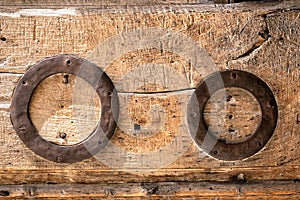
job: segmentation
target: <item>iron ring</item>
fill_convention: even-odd
[[[212,74],[203,81],[196,89],[189,101],[187,109],[187,118],[189,131],[197,146],[213,157],[218,159],[231,161],[232,160],[238,160],[246,158],[256,153],[264,147],[271,137],[276,127],[278,115],[278,110],[275,98],[271,90],[263,80],[248,72],[237,70],[231,70],[214,73]],[[235,87],[244,89],[252,93],[259,103],[261,108],[262,116],[261,121],[254,134],[247,140],[237,143],[227,143],[218,139],[217,137],[214,137],[205,123],[203,114],[205,105],[211,96],[217,91],[228,87]]]
[[[61,55],[49,58],[48,58],[32,66],[20,79],[14,91],[11,106],[11,121],[15,130],[20,138],[26,146],[38,155],[51,161],[62,163],[72,163],[81,161],[90,157],[101,151],[106,145],[113,134],[116,127],[116,122],[118,117],[119,107],[119,103],[118,96],[113,84],[107,75],[96,65],[84,59],[69,55]],[[37,129],[32,122],[29,113],[29,105],[31,97],[36,87],[46,78],[57,73],[66,73],[80,77],[89,83],[93,87],[101,101],[101,116],[96,128],[85,140],[73,145],[59,145],[46,140],[42,138]]]

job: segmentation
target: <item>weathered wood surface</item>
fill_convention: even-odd
[[[147,192],[137,185],[128,191],[130,182],[191,181],[192,187],[197,187],[197,194],[187,190],[190,183],[178,183],[178,196],[191,198],[195,195],[204,198],[212,197],[205,187],[200,187],[194,181],[229,181],[236,180],[238,174],[243,173],[247,180],[296,180],[300,178],[299,135],[300,121],[299,68],[299,6],[292,2],[287,2],[246,6],[247,4],[221,6],[207,5],[202,7],[193,5],[181,6],[141,8],[127,8],[111,10],[76,7],[68,10],[52,10],[47,14],[36,10],[14,7],[1,7],[0,18],[0,102],[0,156],[0,184],[47,183],[116,183],[112,187],[121,188],[118,198],[125,199],[127,194],[142,196]],[[111,143],[120,150],[118,155],[112,153],[113,149],[109,149],[98,156],[79,163],[69,164],[59,164],[48,161],[36,155],[27,148],[18,137],[11,125],[9,108],[12,94],[18,80],[29,67],[43,58],[59,54],[72,54],[92,60],[105,70],[116,86],[119,93],[121,107],[119,125]],[[227,69],[240,69],[253,73],[266,81],[274,93],[279,107],[279,118],[277,127],[272,138],[260,152],[244,160],[225,162],[206,156],[194,144],[188,133],[186,122],[186,104],[196,85],[211,72]],[[63,75],[45,81],[45,87],[36,92],[31,112],[35,125],[50,131],[42,132],[48,139],[58,143],[71,144],[77,142],[89,132],[85,125],[79,125],[73,122],[72,98],[69,94],[72,83],[64,83]],[[128,31],[147,27],[158,27],[179,32],[193,39],[209,54],[216,65],[214,69],[205,69],[191,65],[189,60],[164,48],[150,47],[139,49],[131,48],[108,63],[98,62],[103,58],[111,58],[99,54],[99,46],[105,51],[110,49],[111,37]],[[257,194],[266,199],[273,195],[279,198],[299,198],[299,184],[292,182],[277,182],[269,187],[264,183],[252,186],[221,185],[218,190],[223,199],[231,199],[239,195],[254,200]],[[46,191],[59,191],[59,187],[69,188],[65,185],[37,185],[35,196],[42,197],[49,195]],[[1,186],[4,191],[9,190],[13,198],[27,194],[25,186]],[[229,108],[224,113],[236,112],[232,114],[241,119],[245,116],[245,121],[241,120],[239,129],[247,124],[247,119],[252,116],[251,112],[245,115]],[[64,141],[57,137],[59,132],[66,132],[68,138],[77,127],[81,130],[80,135]],[[92,196],[106,198],[107,193],[86,185]],[[94,100],[92,117],[97,119],[98,106]],[[70,192],[76,195],[81,195],[81,186],[73,185],[79,189]],[[239,107],[251,108],[244,101],[240,101]],[[160,154],[150,154],[158,152],[162,147],[171,147]],[[80,99],[77,105],[91,104]],[[78,114],[74,119],[84,119],[85,115]],[[61,5],[52,5],[49,7],[61,9]],[[42,101],[45,96],[51,98],[49,102]],[[60,100],[64,102],[63,108],[56,102]],[[78,110],[83,114],[87,114],[86,109]],[[234,122],[227,120],[226,125]],[[125,185],[116,185],[125,181]],[[154,196],[153,199],[164,198]],[[284,185],[287,189],[280,190]],[[89,198],[85,193],[82,197]],[[21,6],[25,1],[19,1]],[[94,127],[92,122],[88,127]],[[238,187],[242,188],[241,194]]]
[[[225,3],[241,2],[243,1],[235,0],[104,0],[100,1],[94,0],[64,0],[60,1],[56,0],[10,0],[12,1],[7,0],[3,0],[0,5],[5,6],[30,6],[30,7],[34,6],[38,7],[45,6],[60,6],[58,5],[65,6],[74,6],[78,5],[83,6],[124,6],[147,6],[152,5],[150,6],[157,5],[185,5],[183,4],[190,5],[204,4]],[[273,0],[273,2],[280,1],[278,0]],[[295,1],[293,0],[287,0],[290,1]]]
[[[59,184],[11,185],[6,185],[0,186],[0,199],[15,199],[22,198],[47,199],[51,199],[55,198],[62,199],[126,199],[148,199],[230,199],[271,199],[299,199],[299,194],[300,184],[287,181],[280,182],[266,181],[267,182],[246,183],[228,183],[196,182],[174,182],[152,183],[138,183],[116,184],[92,184],[94,185],[78,184],[74,185],[70,184]]]

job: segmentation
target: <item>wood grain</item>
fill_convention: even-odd
[[[228,199],[237,199],[241,198],[246,199],[265,199],[269,198],[284,199],[297,199],[299,193],[300,187],[299,183],[297,183],[286,181],[281,182],[267,181],[266,182],[244,183],[225,183],[203,182],[174,182],[152,183],[138,183],[116,184],[95,184],[91,185],[83,184],[58,184],[12,185],[0,186],[0,199],[26,198],[45,199],[57,198],[62,199],[88,199],[92,198],[103,199],[141,199],[145,198],[150,199]]]
[[[263,200],[272,196],[280,198],[299,198],[299,184],[291,181],[286,183],[278,181],[300,179],[299,134],[300,95],[299,38],[299,6],[292,2],[284,2],[279,4],[235,5],[218,7],[207,5],[202,7],[193,5],[180,6],[172,5],[167,9],[161,5],[148,8],[97,9],[92,6],[77,8],[70,14],[57,13],[53,16],[42,16],[31,10],[29,14],[18,7],[1,7],[0,22],[0,87],[1,91],[0,98],[0,184],[42,184],[36,186],[38,192],[35,196],[45,198],[53,190],[52,196],[61,188],[68,188],[68,185],[42,185],[48,183],[67,184],[71,183],[104,184],[116,183],[111,187],[120,188],[120,193],[116,193],[117,197],[125,200],[127,193],[142,198],[146,193],[136,182],[171,182],[190,181],[185,183],[175,183],[179,188],[176,192],[177,196],[191,198],[195,195],[201,199],[212,198],[217,193],[205,188],[199,188],[197,181],[236,181],[238,174],[243,173],[248,181],[257,180],[277,180],[274,187],[268,186],[271,182],[262,183],[263,191],[259,184],[252,187],[244,184],[241,196],[250,199],[255,199],[258,193]],[[163,43],[161,48],[131,49],[113,60],[107,65],[97,64],[105,70],[118,89],[120,101],[120,120],[110,148],[98,156],[74,164],[56,164],[37,156],[26,147],[18,137],[11,125],[9,107],[13,90],[22,74],[35,63],[46,57],[67,53],[90,59],[98,58],[104,55],[95,53],[98,47],[108,48],[111,37],[137,29],[144,29],[148,27],[166,28],[170,32],[178,32],[191,38],[209,55],[215,64],[214,69],[205,69],[164,48],[167,44]],[[241,69],[257,75],[267,83],[275,95],[279,109],[279,118],[276,130],[267,145],[258,153],[244,160],[226,162],[209,157],[196,147],[189,135],[186,123],[186,105],[195,87],[211,72],[227,69]],[[41,97],[48,91],[49,103],[35,102],[36,107],[31,111],[36,120],[43,120],[41,115],[51,117],[52,104],[57,94],[62,94],[66,101],[70,102],[70,90],[59,91],[56,80],[48,80],[46,89],[35,92],[36,97]],[[81,195],[85,198],[96,197],[107,198],[102,190],[92,190],[97,186],[72,185],[71,195]],[[238,185],[219,185],[220,196],[226,200],[238,196]],[[1,186],[3,191],[9,190],[13,198],[22,197],[22,192],[27,191],[23,186]],[[193,193],[187,189],[190,183],[199,192]],[[80,193],[82,187],[91,192],[90,196]],[[246,114],[239,113],[240,119],[250,117]],[[168,198],[163,196],[149,196],[154,199]],[[61,113],[58,117],[63,118],[72,115]],[[19,5],[26,7],[26,1],[19,1]],[[49,6],[61,9],[61,5],[54,6],[49,2]],[[240,100],[242,107],[248,104]],[[130,182],[135,182],[129,191]],[[241,120],[240,126],[248,122]],[[115,149],[119,149],[118,154],[114,154]],[[88,134],[90,129],[82,132]],[[55,141],[54,136],[47,135]],[[15,13],[16,18],[9,15]],[[255,102],[250,105],[255,107]],[[87,127],[79,127],[83,130]],[[286,186],[286,190],[280,188]]]
[[[99,120],[100,120],[101,106],[100,100],[95,91],[86,81],[73,75],[65,74],[57,74],[52,76],[51,76],[41,82],[35,90],[30,102],[29,112],[32,122],[39,132],[42,137],[47,140],[60,145],[70,145],[78,143],[88,137],[96,127]]]
[[[212,132],[216,138],[232,144],[242,142],[250,138],[255,132],[261,122],[262,115],[260,106],[258,102],[252,94],[246,90],[241,89],[232,87],[233,88],[227,88],[224,90],[220,90],[213,94],[206,104],[204,112],[204,120],[206,124]]]
[[[145,6],[162,5],[182,5],[186,4],[190,5],[205,4],[211,4],[216,3],[218,4],[223,3],[227,4],[228,3],[240,2],[242,1],[226,0],[142,0],[144,1],[136,0],[104,0],[100,1],[94,0],[61,0],[63,1],[55,0],[3,0],[1,5],[6,6],[17,6],[15,5],[24,6],[40,6],[44,5],[49,6],[54,5],[58,6],[59,5],[68,6],[73,5],[88,6],[108,6],[125,5],[130,6],[135,5],[142,6],[147,5]],[[275,1],[276,3],[276,0],[272,0]]]

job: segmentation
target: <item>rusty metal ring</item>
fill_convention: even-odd
[[[196,89],[189,101],[187,110],[188,114],[187,116],[189,131],[196,144],[205,152],[214,157],[223,160],[238,160],[246,158],[256,153],[264,147],[271,137],[276,127],[278,115],[278,110],[275,98],[271,90],[265,82],[253,74],[244,71],[236,70],[218,72],[211,75],[204,80]],[[247,140],[237,143],[227,143],[214,137],[205,123],[203,114],[204,108],[211,95],[217,91],[227,87],[235,87],[244,89],[252,93],[259,103],[261,108],[262,118],[260,123],[254,134]]]
[[[108,76],[96,65],[84,59],[69,55],[60,55],[50,58],[48,58],[33,66],[25,73],[19,81],[14,91],[11,107],[11,121],[17,133],[26,146],[38,155],[52,161],[62,163],[72,163],[81,161],[94,155],[104,148],[107,143],[112,136],[116,127],[116,123],[118,115],[119,109],[118,97],[114,86]],[[43,139],[36,128],[31,121],[29,113],[29,105],[31,97],[36,87],[46,78],[57,73],[68,73],[80,77],[89,83],[94,88],[100,99],[101,103],[101,117],[95,130],[84,140],[76,144],[68,146],[66,145],[58,145]]]

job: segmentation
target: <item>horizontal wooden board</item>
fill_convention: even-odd
[[[0,184],[45,183],[101,183],[214,180],[219,181],[234,181],[240,173],[244,174],[247,180],[295,180],[300,178],[299,137],[300,89],[299,36],[299,8],[295,3],[285,2],[278,5],[263,4],[250,7],[230,6],[218,8],[213,6],[201,7],[193,5],[182,7],[139,9],[129,8],[110,10],[100,10],[82,7],[66,12],[59,10],[41,12],[23,9],[10,12],[9,7],[0,12],[0,90],[0,145]],[[48,161],[36,155],[26,147],[18,137],[11,124],[9,108],[13,91],[21,75],[35,63],[47,57],[58,54],[73,54],[93,61],[106,71],[118,90],[120,102],[120,120],[110,148],[103,153],[79,163],[67,164],[59,164]],[[227,69],[241,69],[252,73],[263,79],[272,90],[278,103],[279,117],[277,127],[270,141],[260,152],[246,159],[228,162],[215,159],[204,154],[193,142],[189,135],[186,120],[186,105],[196,86],[211,73]],[[43,96],[48,91],[53,99],[57,97],[59,88],[51,90],[51,85],[64,84],[63,79],[49,80],[47,88],[35,94]],[[37,101],[38,107],[33,111],[39,124],[44,120],[40,116],[45,115],[50,106]],[[195,57],[187,50],[192,46],[205,59],[198,66]],[[57,107],[54,114],[47,118],[52,119],[56,117],[70,117],[70,112],[63,112]],[[159,37],[160,32],[165,33],[175,40],[171,42],[163,38],[161,43],[155,43],[155,37]],[[186,38],[176,48],[170,44],[176,44],[178,38]],[[224,198],[232,198],[236,192],[224,195]],[[119,46],[125,37],[126,48]],[[52,123],[59,125],[60,121],[51,121],[46,126]],[[65,98],[70,102],[70,97],[66,91]],[[45,190],[47,186],[41,185],[41,190]],[[295,197],[296,193],[290,192],[291,197]],[[272,194],[281,197],[282,193]],[[134,43],[137,39],[142,43]],[[163,147],[163,152],[158,151]],[[251,198],[251,194],[245,196]]]
[[[58,184],[12,185],[0,186],[0,199],[34,198],[37,199],[49,199],[53,198],[64,199],[89,199],[93,198],[100,199],[142,199],[147,197],[147,199],[216,199],[231,199],[235,198],[252,199],[260,198],[261,199],[273,198],[280,199],[295,199],[299,198],[300,187],[299,183],[286,181],[281,182],[267,181],[266,182],[244,183],[225,183],[203,182],[174,182],[152,183],[138,183],[116,184],[95,184],[91,185],[85,184]]]
[[[1,6],[10,6],[8,5],[14,6],[18,5],[23,6],[39,6],[44,5],[48,6],[55,5],[69,5],[67,6],[73,5],[88,6],[93,5],[93,6],[97,5],[99,6],[104,5],[108,6],[125,5],[129,6],[136,5],[142,6],[145,5],[147,6],[152,5],[150,6],[157,5],[174,5],[178,4],[182,5],[186,4],[191,5],[203,4],[222,3],[229,3],[240,2],[242,1],[226,0],[141,0],[104,0],[100,1],[94,0],[61,0],[63,1],[55,0],[4,0],[1,2]],[[276,0],[272,0],[275,1],[276,3]]]

